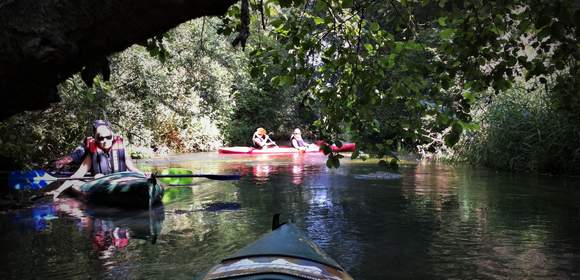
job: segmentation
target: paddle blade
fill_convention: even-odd
[[[34,190],[43,188],[47,186],[49,182],[56,180],[56,178],[52,176],[43,170],[31,170],[27,171],[14,171],[10,173],[9,180],[9,187],[14,190]]]
[[[194,173],[191,170],[183,168],[171,168],[163,170],[159,173],[158,177],[160,182],[161,182],[168,185],[189,185],[193,184],[192,177],[160,177],[159,175],[161,175],[190,175]]]

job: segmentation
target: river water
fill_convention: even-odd
[[[194,185],[167,187],[163,206],[152,211],[120,211],[116,209],[95,209],[68,198],[39,204],[32,208],[0,214],[0,279],[191,279],[223,258],[270,231],[272,214],[281,213],[284,220],[291,220],[356,279],[580,279],[580,179],[506,174],[486,170],[421,162],[405,164],[401,167],[402,178],[397,180],[366,179],[359,176],[381,170],[377,163],[343,160],[340,169],[327,169],[324,155],[248,156],[199,153],[138,162],[141,169],[163,169],[169,167],[185,167],[197,173],[225,174],[238,173],[244,175],[240,181],[215,181],[196,178]]]

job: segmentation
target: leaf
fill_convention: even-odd
[[[325,144],[321,146],[321,147],[323,151],[324,155],[328,155],[332,153],[332,148],[328,145]]]
[[[324,12],[326,9],[326,5],[324,1],[316,1],[314,7],[314,13],[317,14]]]
[[[279,18],[275,19],[271,21],[271,25],[275,27],[275,28],[279,28],[285,24],[285,20],[282,18]]]
[[[333,165],[335,168],[339,168],[340,166],[340,161],[338,157],[334,157],[332,161],[333,161]]]
[[[445,27],[446,25],[446,23],[447,17],[441,17],[437,19],[438,24],[442,27]]]
[[[372,44],[366,43],[365,42],[364,46],[366,50],[370,53],[372,53],[374,50],[374,48]]]
[[[279,76],[278,82],[278,86],[284,87],[285,86],[292,85],[294,80],[292,76],[285,75],[283,76]]]
[[[462,126],[463,130],[470,131],[478,130],[480,128],[479,124],[478,124],[474,122],[468,122],[458,121],[458,123]]]
[[[333,168],[333,163],[332,158],[328,158],[326,162],[326,166],[329,168]]]
[[[325,20],[323,18],[319,17],[314,17],[313,19],[315,24],[318,25],[324,24],[325,22]]]
[[[469,103],[473,103],[475,101],[475,97],[471,92],[467,91],[466,90],[463,94],[464,99],[468,101]]]
[[[449,40],[453,37],[455,33],[455,29],[449,28],[441,30],[439,34],[441,39],[444,40]]]
[[[387,69],[392,69],[395,64],[395,61],[397,57],[397,54],[395,53],[390,53],[386,58],[382,58],[381,61],[382,66],[386,68]]]
[[[341,8],[352,8],[353,6],[353,0],[342,0],[341,6],[343,7]]]

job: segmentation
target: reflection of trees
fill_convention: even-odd
[[[521,177],[498,176],[496,173],[491,176],[485,171],[476,171],[457,168],[445,168],[440,165],[419,164],[414,172],[414,181],[403,189],[403,194],[410,204],[408,209],[416,219],[424,220],[424,224],[433,223],[433,228],[422,237],[431,240],[427,246],[427,259],[435,275],[445,278],[470,278],[476,275],[492,278],[530,278],[555,276],[551,273],[563,269],[570,270],[570,262],[557,258],[562,252],[557,252],[549,245],[558,231],[549,221],[557,220],[557,214],[545,207],[548,201],[537,190],[538,184]]]
[[[270,230],[271,214],[281,213],[283,218],[292,218],[318,244],[354,276],[364,279],[384,279],[386,273],[392,278],[437,279],[454,278],[464,279],[479,278],[533,278],[552,271],[573,272],[573,257],[557,257],[578,254],[578,210],[574,199],[555,195],[551,192],[534,190],[538,183],[501,175],[428,164],[402,168],[403,177],[400,181],[356,180],[348,175],[376,171],[376,164],[349,165],[347,161],[339,170],[326,170],[323,157],[308,155],[302,157],[280,156],[240,157],[222,163],[210,164],[203,163],[202,170],[207,173],[224,173],[239,172],[244,175],[239,182],[205,182],[193,188],[189,199],[165,205],[168,214],[160,240],[165,250],[147,261],[158,267],[169,265],[175,270],[192,274],[207,268],[225,256],[241,248]],[[239,202],[242,210],[221,212],[187,211],[176,213],[177,209],[201,209],[207,202]],[[572,214],[567,215],[561,207],[569,207]],[[565,205],[550,205],[564,201],[571,201]]]

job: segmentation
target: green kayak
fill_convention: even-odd
[[[340,280],[353,279],[350,275],[328,256],[311,240],[293,224],[283,224],[253,243],[234,254],[224,259],[203,276],[198,278],[203,280],[218,279],[278,279],[282,280],[297,279],[331,279]]]
[[[83,199],[88,203],[97,205],[118,207],[125,208],[147,208],[153,205],[160,203],[163,196],[164,191],[155,178],[149,178],[140,173],[132,172],[120,172],[101,177],[86,183],[80,182],[78,186],[71,188],[75,195]]]

